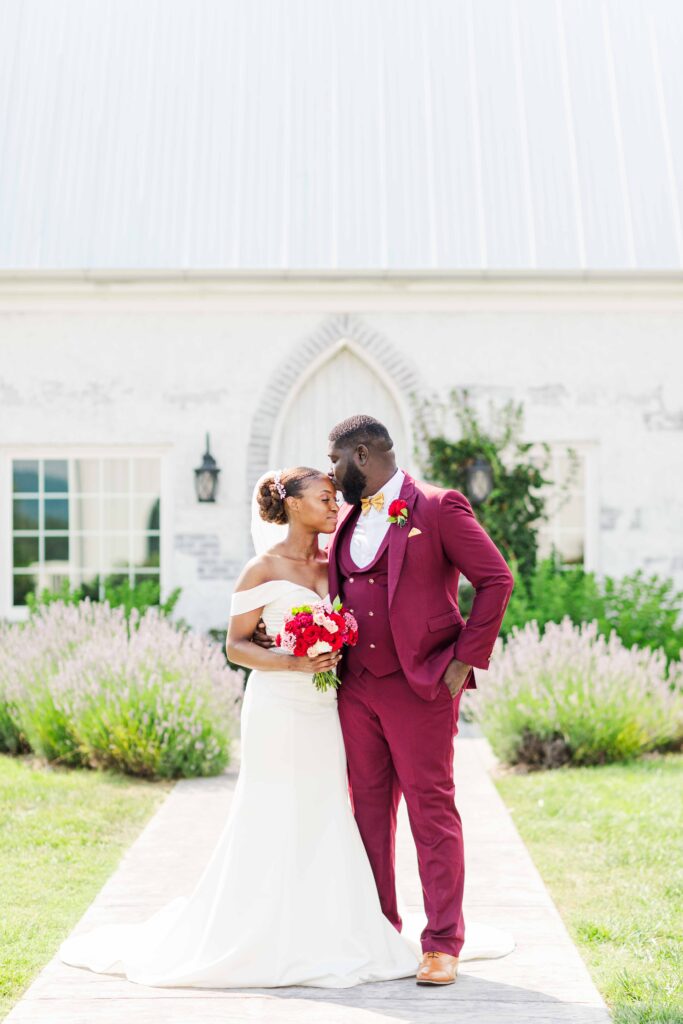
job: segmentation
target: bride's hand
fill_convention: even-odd
[[[299,668],[299,672],[331,672],[339,663],[341,656],[341,651],[337,650],[331,650],[323,654],[317,654],[313,657],[304,656],[296,658],[297,662],[303,662],[304,658],[308,665]]]

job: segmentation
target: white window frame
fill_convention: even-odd
[[[541,438],[529,439],[534,444],[547,443],[552,450],[573,448],[579,457],[583,459],[584,474],[583,532],[585,541],[584,550],[583,569],[587,572],[600,572],[599,547],[599,509],[600,505],[599,494],[599,444],[592,440],[582,440],[567,438]],[[544,521],[540,524],[544,527],[549,525],[548,521]],[[550,466],[547,472],[552,479],[552,470]]]
[[[82,458],[158,458],[160,462],[160,491],[161,519],[159,537],[159,578],[161,601],[165,600],[170,591],[169,571],[171,564],[173,525],[171,519],[173,510],[170,499],[171,491],[171,450],[169,445],[66,445],[32,444],[0,447],[0,556],[0,618],[12,621],[24,621],[28,616],[28,606],[13,606],[13,552],[12,507],[13,495],[12,462],[17,459],[61,459],[72,460]]]

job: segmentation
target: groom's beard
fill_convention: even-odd
[[[360,506],[362,495],[367,485],[367,479],[365,475],[355,464],[351,464],[347,469],[344,479],[340,486],[343,498],[349,504],[355,506]]]

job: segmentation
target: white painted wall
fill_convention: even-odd
[[[678,280],[462,279],[289,279],[176,277],[76,277],[0,279],[0,522],[5,536],[0,547],[0,615],[8,615],[8,460],[11,454],[125,446],[125,451],[165,451],[163,575],[165,588],[184,587],[178,612],[200,627],[225,625],[233,579],[249,553],[247,448],[263,393],[281,360],[299,359],[303,366],[337,315],[351,314],[368,336],[382,337],[403,361],[413,365],[425,391],[444,393],[449,387],[467,385],[480,405],[512,397],[525,403],[528,438],[584,443],[591,452],[588,494],[590,568],[618,575],[638,567],[674,576],[683,587],[683,456],[683,297]],[[194,496],[193,469],[200,463],[206,430],[222,473],[218,504],[200,505]],[[326,429],[349,411],[349,393],[344,391],[342,413],[331,399],[330,417],[316,411],[318,463],[326,469]],[[406,417],[397,383],[386,377],[387,401],[395,404],[391,414]],[[397,452],[399,464],[416,469],[407,452]],[[283,440],[296,435],[296,425],[283,426]],[[311,378],[303,385],[310,410]]]

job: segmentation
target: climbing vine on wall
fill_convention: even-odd
[[[543,488],[555,482],[546,477],[551,458],[549,444],[523,441],[523,405],[510,400],[498,408],[490,405],[487,427],[483,425],[466,389],[452,388],[445,399],[414,400],[416,444],[415,452],[425,479],[444,487],[457,489],[468,496],[467,471],[477,458],[484,458],[491,466],[494,487],[485,502],[473,506],[475,514],[505,557],[526,583],[532,578],[537,559],[539,526],[548,518]],[[560,497],[567,490],[576,469],[576,452],[569,448],[570,469],[566,479],[559,484]]]

